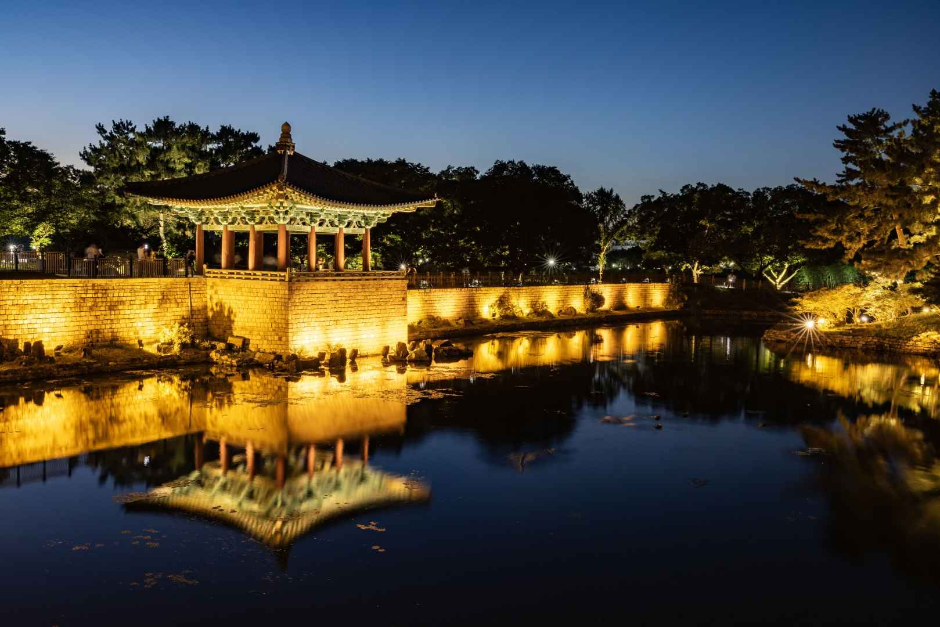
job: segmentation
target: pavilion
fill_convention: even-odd
[[[283,272],[289,267],[290,234],[303,234],[307,236],[308,269],[317,270],[316,234],[332,234],[335,238],[335,271],[344,270],[344,238],[346,234],[362,234],[363,271],[371,271],[370,254],[371,229],[397,212],[412,212],[418,208],[435,206],[437,199],[369,181],[313,160],[295,151],[290,124],[284,122],[275,152],[229,167],[194,176],[128,184],[125,191],[155,205],[170,207],[173,212],[190,220],[196,225],[195,248],[197,273],[202,273],[205,258],[204,231],[222,231],[221,269],[234,269],[235,233],[248,233],[248,271],[262,270],[263,233],[277,232],[277,270]]]

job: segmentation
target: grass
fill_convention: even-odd
[[[920,313],[906,316],[890,322],[876,322],[864,324],[854,324],[835,327],[825,327],[819,330],[824,333],[838,333],[850,335],[885,338],[887,339],[904,340],[912,339],[923,333],[932,333],[937,334],[940,340],[940,313]]]

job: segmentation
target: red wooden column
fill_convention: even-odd
[[[232,268],[234,257],[233,253],[234,245],[234,239],[233,234],[229,229],[228,225],[223,225],[222,234],[221,267],[223,270]]]
[[[308,475],[311,479],[314,475],[315,469],[315,445],[309,445],[307,452],[307,467]]]
[[[342,439],[337,439],[335,443],[335,447],[334,466],[337,469],[341,469],[343,464],[344,442]]]
[[[278,488],[282,490],[284,488],[286,481],[286,456],[282,454],[278,454],[276,462],[276,480]]]
[[[246,448],[246,464],[249,480],[250,482],[255,476],[256,472],[255,465],[256,457],[254,447],[252,443],[248,441]]]
[[[371,248],[370,238],[371,228],[365,228],[362,237],[362,270],[366,272],[371,271],[371,256],[370,252]]]
[[[310,271],[317,271],[317,255],[316,232],[316,224],[312,224],[308,236],[308,265]]]
[[[282,272],[286,270],[288,266],[289,254],[289,236],[285,224],[278,224],[278,231],[277,254],[277,270]]]
[[[256,270],[260,269],[260,258],[261,254],[258,248],[258,238],[256,229],[254,225],[250,225],[249,232],[248,270]]]
[[[229,467],[229,460],[228,449],[226,440],[222,438],[219,443],[220,455],[220,459],[221,471],[223,475],[228,471]]]
[[[199,275],[203,274],[204,260],[204,233],[202,224],[197,224],[195,234],[195,274]]]
[[[337,271],[343,271],[345,265],[344,250],[345,243],[344,242],[344,227],[339,227],[335,236],[334,253],[334,269]]]

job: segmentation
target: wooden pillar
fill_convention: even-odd
[[[249,232],[248,270],[258,270],[260,267],[260,254],[257,246],[258,242],[257,233],[255,225],[250,225]]]
[[[246,449],[246,464],[249,480],[250,482],[255,476],[255,453],[253,445],[251,442],[248,442]]]
[[[343,271],[345,263],[344,254],[344,227],[339,227],[335,236],[334,255],[335,262],[334,263],[334,269],[337,271]]]
[[[286,481],[286,456],[282,454],[277,455],[276,468],[276,478],[278,489],[283,489]]]
[[[233,262],[233,234],[229,229],[228,225],[223,225],[222,234],[221,257],[221,268],[224,270],[232,268]]]
[[[313,477],[315,470],[315,445],[309,445],[307,452],[307,467],[308,475],[311,479]]]
[[[204,232],[202,224],[197,224],[195,234],[195,274],[199,275],[203,274],[204,260]]]
[[[308,261],[309,271],[317,271],[317,255],[316,232],[316,224],[312,224],[308,236]]]
[[[362,270],[366,272],[371,271],[371,256],[370,252],[371,248],[370,239],[371,228],[365,228],[362,237]]]
[[[285,224],[278,224],[278,231],[277,254],[277,269],[282,272],[286,270],[288,266],[289,254],[289,236]]]
[[[365,436],[362,443],[362,458],[363,464],[367,464],[369,457],[369,436]]]
[[[228,449],[226,440],[224,438],[219,441],[220,453],[220,457],[221,471],[223,475],[228,471],[229,463]]]
[[[334,467],[339,470],[342,466],[343,458],[344,443],[342,439],[337,439],[335,445]]]

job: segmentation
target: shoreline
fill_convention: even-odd
[[[409,326],[408,341],[423,340],[453,339],[498,333],[534,330],[549,330],[623,322],[686,318],[690,313],[680,309],[651,309],[624,311],[603,311],[593,314],[579,314],[572,316],[548,318],[520,318],[493,322],[485,320],[479,320],[468,326]]]
[[[836,350],[849,352],[910,355],[933,356],[940,354],[940,339],[919,339],[915,336],[905,338],[881,336],[877,334],[877,328],[851,327],[843,330],[821,331],[813,335],[814,345],[820,350]],[[762,337],[763,341],[772,345],[792,344],[798,337],[802,329],[784,328],[778,325],[766,330]],[[799,338],[801,344],[804,338]]]

